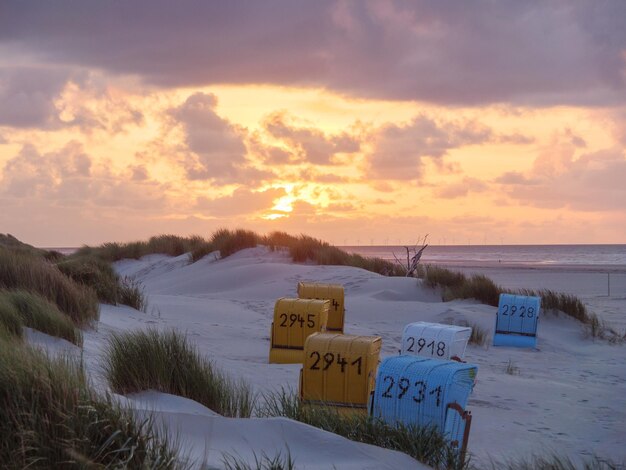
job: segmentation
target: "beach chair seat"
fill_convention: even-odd
[[[461,360],[464,355],[472,330],[470,327],[459,326],[425,322],[420,321],[406,325],[403,331],[401,355],[414,355],[442,359],[450,359],[455,357]]]
[[[269,363],[302,363],[304,359],[304,345],[308,336],[316,332],[325,331],[330,303],[326,300],[306,299],[295,299],[281,298],[275,303],[274,314],[274,320],[271,325]]]
[[[377,336],[366,336],[346,335],[335,333],[313,333],[306,339],[304,347],[304,361],[300,379],[300,397],[304,406],[314,406],[319,405],[336,407],[339,412],[356,412],[366,414],[369,398],[374,388],[374,382],[382,343],[382,339]]]
[[[443,433],[451,433],[446,437],[452,442],[456,441],[460,445],[468,440],[458,436],[466,434],[467,416],[458,413],[458,408],[464,411],[475,382],[477,371],[477,365],[437,359],[432,359],[408,355],[388,357],[381,362],[377,373],[375,390],[370,405],[370,411],[373,417],[379,418],[390,424],[401,423],[405,425],[434,426]]]
[[[500,294],[498,309],[496,317],[495,333],[493,339],[493,346],[508,346],[515,347],[536,348],[537,340],[537,331],[541,299],[534,296],[524,296],[508,294]]]

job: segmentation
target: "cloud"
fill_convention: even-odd
[[[292,178],[296,180],[301,182],[306,181],[310,182],[335,184],[342,183],[348,183],[352,181],[350,178],[343,176],[338,175],[334,173],[327,173],[319,172],[311,168],[304,168],[295,175],[287,175],[287,177]]]
[[[512,134],[506,134],[498,136],[498,141],[504,143],[518,145],[527,145],[531,144],[535,142],[535,137],[528,136],[518,133],[514,133]]]
[[[373,150],[368,157],[369,163],[370,177],[380,179],[411,180],[417,180],[421,178],[424,165],[423,159],[429,157],[437,161],[447,154],[448,150],[467,145],[479,144],[491,138],[492,134],[490,129],[474,122],[450,123],[439,123],[424,115],[414,118],[407,126],[400,126],[393,124],[385,125],[376,132],[373,138]]]
[[[533,169],[527,174],[516,172],[505,173],[495,180],[500,184],[500,190],[513,200],[528,205],[545,208],[568,208],[579,211],[595,212],[600,211],[623,211],[626,198],[626,154],[622,148],[607,149],[602,151],[584,154],[574,159],[576,146],[572,143],[558,146],[552,151],[547,151],[536,159]]]
[[[52,128],[59,127],[62,123],[58,116],[59,111],[54,103],[71,77],[70,72],[57,68],[29,67],[5,67],[0,67],[0,126],[8,126],[22,128],[38,127],[43,128]]]
[[[31,144],[24,145],[19,153],[8,161],[3,169],[0,185],[0,196],[13,200],[31,201],[41,207],[67,207],[100,208],[112,207],[156,213],[165,209],[167,199],[164,194],[165,186],[153,181],[126,181],[123,176],[112,173],[105,167],[96,168],[93,159],[86,154],[81,144],[74,142],[70,142],[59,150],[42,154]]]
[[[445,199],[454,199],[467,196],[471,192],[480,192],[485,191],[489,186],[484,182],[475,178],[465,177],[462,181],[440,187],[439,186],[435,192],[437,197]]]
[[[192,180],[211,180],[217,184],[224,184],[260,181],[271,176],[270,172],[259,170],[251,166],[246,156],[247,150],[244,142],[245,134],[244,130],[230,123],[216,114],[215,109],[218,99],[213,95],[199,92],[190,95],[182,105],[169,111],[170,115],[182,126],[184,134],[186,158],[184,162],[184,167],[187,177]]]
[[[332,203],[327,206],[325,210],[332,213],[353,213],[363,208],[363,204],[355,204],[348,202],[342,203]]]
[[[335,163],[337,154],[344,153],[354,153],[360,151],[360,144],[358,140],[344,132],[336,135],[327,136],[321,131],[313,127],[306,127],[298,126],[290,122],[288,116],[283,112],[271,114],[264,122],[265,129],[274,138],[285,142],[292,150],[296,158],[290,157],[290,163],[305,162],[317,165],[329,165]]]
[[[206,215],[214,217],[230,217],[245,214],[250,214],[261,211],[270,209],[274,204],[275,200],[286,195],[284,188],[271,188],[264,191],[253,191],[243,188],[237,188],[231,195],[223,197],[211,199],[200,197],[197,199],[196,208],[202,211]]]
[[[524,173],[513,171],[505,172],[494,180],[497,183],[508,185],[535,185],[539,183],[539,182],[528,177],[523,174]]]
[[[193,86],[222,83],[266,83],[280,85],[322,87],[357,96],[405,100],[419,100],[445,104],[475,104],[514,102],[521,104],[612,104],[625,102],[626,30],[623,26],[626,4],[621,0],[597,2],[530,2],[478,0],[470,9],[464,2],[398,1],[393,2],[328,0],[271,0],[264,2],[168,2],[164,0],[142,0],[115,9],[106,4],[68,0],[51,3],[25,0],[6,4],[0,22],[0,43],[53,63],[62,62],[103,69],[115,74],[136,74],[159,86]]]
[[[133,165],[128,167],[131,173],[131,179],[134,181],[144,181],[148,179],[148,172],[144,165]]]

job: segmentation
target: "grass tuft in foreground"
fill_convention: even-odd
[[[0,291],[0,339],[17,338],[23,338],[23,330],[24,322],[19,312],[11,300],[3,291]]]
[[[280,452],[273,457],[269,457],[264,451],[260,458],[255,452],[254,457],[254,465],[250,464],[240,457],[230,454],[223,454],[223,462],[225,470],[295,470],[295,462],[288,448],[285,457]]]
[[[124,468],[169,469],[177,468],[175,452],[170,444],[156,434],[149,419],[139,420],[109,400],[99,397],[89,388],[82,368],[76,363],[63,359],[53,360],[27,346],[0,339],[0,460],[3,468],[11,469],[34,468]]]
[[[75,324],[79,326],[87,325],[99,318],[99,309],[97,296],[93,290],[75,282],[60,272],[58,268],[42,258],[26,254],[15,253],[8,249],[0,247],[0,288],[9,289],[21,289],[30,291],[38,294],[57,305],[59,309],[70,317]]]
[[[575,461],[568,457],[557,455],[539,456],[536,455],[525,458],[516,460],[510,459],[506,461],[491,461],[491,470],[595,470],[620,470],[626,468],[626,462],[619,464],[596,456],[591,458],[583,459],[579,461]]]
[[[82,334],[80,330],[76,328],[70,318],[59,310],[55,305],[37,294],[21,290],[0,290],[0,306],[4,304],[4,308],[0,307],[0,317],[11,318],[13,314],[9,306],[13,306],[13,312],[18,314],[22,325],[53,336],[65,339],[79,346],[82,346]],[[13,329],[18,325],[13,322]]]
[[[434,428],[425,428],[404,425],[400,423],[396,426],[392,426],[378,419],[359,413],[348,415],[340,414],[335,408],[318,406],[312,407],[303,405],[296,395],[284,389],[277,393],[266,395],[263,403],[258,411],[259,416],[270,417],[281,416],[296,420],[342,436],[355,441],[403,452],[416,459],[435,468],[448,469],[466,469],[469,462],[462,462],[456,449],[452,448],[442,435]]]
[[[219,371],[190,344],[184,335],[175,331],[163,332],[150,330],[130,333],[112,335],[107,349],[106,374],[112,389],[121,395],[151,389],[192,399],[225,416],[236,417],[250,417],[253,400],[251,389],[244,382],[235,382]]]

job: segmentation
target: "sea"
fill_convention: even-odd
[[[492,279],[505,288],[549,289],[578,296],[585,299],[605,299],[613,301],[616,312],[622,322],[626,322],[626,314],[618,312],[626,312],[626,244],[608,245],[430,245],[423,251],[420,263],[424,265],[430,264],[439,265],[468,274],[482,274]],[[341,248],[349,252],[359,254],[366,257],[377,257],[394,262],[396,257],[401,263],[406,264],[406,250],[404,246],[390,246],[345,246]]]
[[[430,245],[422,252],[421,264],[432,264],[471,267],[522,267],[533,268],[566,267],[590,270],[613,271],[626,271],[626,244],[617,244],[613,245]],[[377,257],[388,260],[393,261],[395,256],[401,261],[406,261],[406,248],[402,246],[393,246],[345,246],[341,248],[349,252],[368,257]],[[412,255],[414,247],[409,247]]]

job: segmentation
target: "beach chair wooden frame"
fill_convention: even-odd
[[[471,430],[472,416],[471,411],[464,410],[458,403],[450,403],[448,406],[448,410],[445,422],[444,433],[450,440],[451,445],[458,448],[460,455],[460,460],[464,462],[468,445],[470,430]]]

